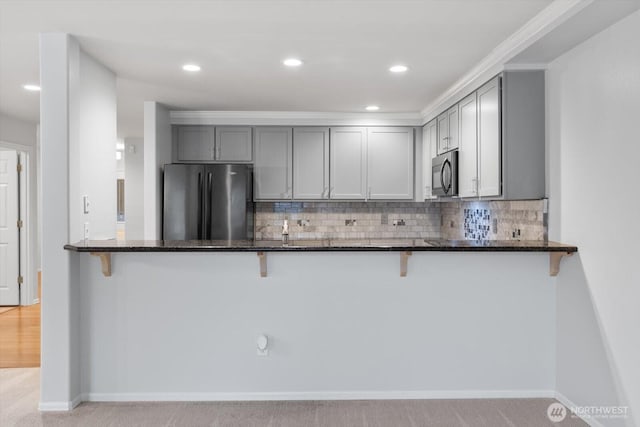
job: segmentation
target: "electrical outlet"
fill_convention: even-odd
[[[83,200],[83,212],[84,214],[88,214],[90,210],[90,206],[89,197],[88,195],[84,195],[82,196]]]
[[[405,219],[396,219],[398,220],[393,220],[392,225],[395,226],[405,226],[406,224],[404,220]]]
[[[355,219],[348,219],[346,220],[345,221],[345,226],[355,226],[357,224],[357,220]]]
[[[83,235],[85,240],[89,240],[90,229],[89,228],[89,223],[87,222],[84,223],[83,231]]]
[[[256,343],[257,347],[256,349],[258,357],[259,356],[268,356],[269,351],[268,348],[268,337],[264,334],[259,336]]]
[[[494,218],[492,221],[492,230],[494,234],[497,234],[498,230],[498,222],[497,218]]]
[[[388,214],[384,213],[382,214],[381,215],[381,225],[387,225],[388,223]]]

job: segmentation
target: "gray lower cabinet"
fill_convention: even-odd
[[[378,128],[369,128],[367,137],[368,145],[368,153],[367,172],[368,180],[367,199],[382,200],[412,200],[414,194],[413,190],[414,176],[413,172],[414,136],[414,128],[398,127]]]
[[[302,127],[293,129],[293,198],[300,200],[321,200],[329,198],[329,128],[323,127]]]
[[[367,128],[361,127],[339,127],[330,129],[330,199],[345,200],[366,200],[367,156]]]
[[[257,127],[255,132],[254,195],[254,200],[290,200],[292,196],[292,168],[293,160],[292,127]]]
[[[193,126],[178,126],[176,134],[176,156],[178,161],[215,161],[215,134],[213,126],[203,126],[195,125]]]
[[[216,160],[227,162],[250,162],[252,159],[252,127],[230,127],[216,127],[215,131],[216,135],[215,145],[216,149]]]

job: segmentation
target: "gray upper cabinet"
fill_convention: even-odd
[[[500,78],[495,78],[483,86],[477,91],[478,143],[478,195],[482,197],[492,197],[501,195],[501,157],[500,120]]]
[[[345,127],[341,128],[331,128],[330,133],[330,199],[361,200],[366,199],[367,153],[367,129],[358,127]]]
[[[460,102],[459,191],[460,197],[475,197],[510,200],[538,199],[545,197],[545,91],[544,70],[524,70],[522,71],[507,71],[483,85],[474,93]]]
[[[423,157],[422,161],[423,169],[423,196],[425,200],[433,199],[432,186],[432,158],[437,157],[437,129],[438,123],[436,118],[423,127],[423,144],[422,153]]]
[[[477,95],[475,92],[459,102],[459,133],[458,176],[459,197],[474,197],[478,195],[478,176],[477,167],[478,157],[477,134]]]
[[[214,127],[210,126],[179,126],[177,129],[176,139],[177,151],[176,156],[178,161],[215,161],[215,138]]]
[[[305,127],[293,129],[293,198],[303,200],[317,200],[328,199],[329,195],[329,128]]]
[[[290,200],[292,196],[292,151],[293,147],[292,140],[292,128],[268,127],[257,127],[255,131],[255,156],[254,175],[255,179],[254,200]]]
[[[413,128],[395,127],[391,128],[368,128],[368,157],[367,172],[368,180],[367,199],[384,200],[413,200],[413,185],[414,181],[413,166],[413,156],[414,152],[413,141]]]
[[[215,152],[217,161],[234,162],[250,162],[252,159],[252,127],[216,127],[215,131],[216,135]]]
[[[180,125],[174,134],[175,139],[174,143],[175,147],[174,158],[179,162],[198,162],[202,163],[225,162],[252,162],[252,127],[217,127],[205,125]]]
[[[437,153],[441,154],[454,149],[458,147],[459,123],[459,113],[458,106],[457,104],[437,117],[437,128],[438,138]]]

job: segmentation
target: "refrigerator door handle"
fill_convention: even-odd
[[[202,173],[198,173],[198,214],[197,219],[198,237],[201,237],[202,229],[203,211],[202,213],[203,207],[203,180]]]
[[[212,212],[213,194],[213,187],[212,183],[213,177],[213,173],[209,171],[207,178],[207,184],[205,198],[206,203],[205,204],[205,229],[203,238],[206,240],[210,239],[212,234],[211,231],[212,217],[211,219]]]

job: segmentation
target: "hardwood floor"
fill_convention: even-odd
[[[22,306],[0,314],[0,368],[35,367],[40,367],[40,335],[41,327],[40,304],[36,304],[29,306]]]

